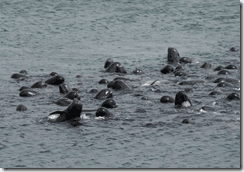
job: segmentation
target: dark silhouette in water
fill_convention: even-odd
[[[18,111],[27,111],[27,109],[24,105],[20,104],[22,105],[18,105],[16,109]]]
[[[111,90],[109,89],[104,89],[99,92],[97,94],[94,98],[99,100],[103,100],[108,98],[112,98],[113,96],[113,94]]]
[[[188,107],[192,106],[192,104],[190,100],[187,95],[186,95],[184,91],[181,91],[177,93],[175,97],[175,107],[179,108],[180,107]]]
[[[63,83],[65,81],[63,77],[58,75],[59,76],[55,76],[45,81],[46,84],[55,85],[59,85]]]

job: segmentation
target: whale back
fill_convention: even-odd
[[[75,118],[80,117],[80,115],[82,111],[82,107],[83,107],[80,101],[76,99],[74,99],[72,103],[67,107],[67,109],[63,111],[66,115],[66,120],[69,120]]]
[[[108,69],[107,67],[106,72],[108,72],[112,73],[117,71],[117,67],[121,65],[119,62],[115,62],[109,65],[111,66],[108,66]]]
[[[94,98],[99,100],[103,100],[108,98],[112,98],[113,96],[112,91],[109,89],[104,89],[99,92],[97,94]]]

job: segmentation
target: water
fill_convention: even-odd
[[[240,110],[240,101],[225,101],[226,97],[232,92],[240,93],[238,84],[233,88],[217,88],[213,81],[219,77],[213,70],[204,70],[199,67],[205,62],[210,62],[213,68],[230,64],[236,65],[238,69],[231,71],[230,77],[240,80],[240,51],[234,52],[228,51],[232,47],[240,48],[240,6],[239,1],[215,0],[216,1],[183,0],[176,3],[169,0],[162,1],[158,0],[150,1],[137,0],[133,1],[111,1],[107,0],[99,1],[40,1],[2,0],[0,4],[0,38],[1,104],[0,114],[1,118],[0,167],[5,168],[240,168]],[[59,93],[58,87],[52,86],[42,89],[35,89],[42,94],[31,98],[19,97],[19,88],[24,85],[29,86],[38,81],[49,79],[48,74],[54,71],[63,76],[67,84],[80,90],[79,94],[84,107],[88,109],[99,107],[103,101],[93,99],[95,95],[86,91],[92,88],[100,90],[107,86],[97,84],[100,79],[105,78],[111,81],[117,76],[113,74],[104,73],[104,62],[109,58],[120,62],[129,73],[124,76],[135,80],[127,83],[134,90],[128,93],[113,91],[118,108],[110,110],[116,118],[109,120],[101,120],[83,119],[82,125],[74,127],[67,123],[51,123],[44,121],[50,112],[66,109],[52,102],[62,97]],[[207,76],[214,76],[203,84],[191,86],[181,86],[176,83],[182,79],[170,74],[165,76],[159,72],[167,63],[167,47],[176,47],[180,55],[190,57],[199,63],[185,66],[187,73],[198,75],[197,79],[203,79]],[[173,104],[162,104],[159,100],[164,95],[175,97],[176,93],[186,88],[193,88],[193,92],[187,93],[194,107],[183,109],[176,109]],[[17,73],[23,69],[27,70],[29,78],[24,81],[17,81],[10,78],[13,73]],[[216,103],[216,111],[198,112],[199,108],[206,105],[210,106]],[[141,87],[145,83],[155,79],[164,80],[157,86]],[[23,104],[29,109],[24,112],[17,112],[16,108],[19,104]],[[137,68],[143,70],[145,74],[139,76],[133,75],[132,71]],[[207,95],[214,90],[222,90],[224,94],[216,96]],[[148,96],[150,100],[143,100],[134,94]],[[181,123],[183,119],[190,119],[190,124]],[[74,77],[82,74],[81,78]]]

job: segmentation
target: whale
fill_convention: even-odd
[[[48,75],[53,76],[58,76],[58,73],[54,72],[52,72]]]
[[[59,85],[63,83],[65,81],[63,77],[59,75],[55,76],[53,76],[53,77],[45,81],[46,84],[53,85]]]
[[[160,100],[161,103],[174,103],[175,101],[175,99],[169,96],[162,96]]]
[[[74,99],[70,105],[63,111],[55,111],[49,114],[48,117],[48,121],[51,122],[62,122],[76,118],[80,117],[80,115],[82,111],[82,107],[83,107],[81,103],[82,102],[76,99]],[[58,116],[53,114],[59,114]]]
[[[218,74],[219,75],[229,75],[231,73],[227,70],[223,69],[219,71]]]
[[[31,88],[26,86],[22,86],[19,90],[20,91],[27,89],[31,90]]]
[[[193,62],[193,59],[188,57],[181,57],[180,59],[180,63],[186,63],[184,64],[191,63]]]
[[[48,117],[47,121],[50,122],[61,122],[70,121],[72,122],[74,120],[80,120],[81,114],[81,112],[91,112],[99,110],[97,109],[83,109],[83,106],[80,100],[74,99],[64,111],[55,111],[49,114]]]
[[[67,93],[64,97],[64,98],[68,98],[68,99],[72,100],[76,98],[76,99],[80,100],[80,98],[77,92],[73,91],[71,91]]]
[[[20,73],[15,73],[10,77],[14,79],[19,79],[23,78],[24,79],[29,77],[25,75]]]
[[[73,101],[67,98],[62,98],[54,102],[56,104],[60,106],[67,106]]]
[[[62,94],[67,94],[67,93],[72,91],[72,90],[67,84],[63,83],[59,85],[59,92]]]
[[[17,106],[16,111],[27,111],[27,110],[26,106],[25,106],[21,104]]]
[[[173,64],[178,64],[180,60],[180,56],[179,53],[176,48],[170,47],[168,49],[167,62]]]
[[[111,90],[109,89],[102,89],[102,90],[98,92],[94,98],[99,100],[103,100],[108,98],[112,98],[113,96],[113,94]]]
[[[115,62],[110,58],[108,58],[105,63],[104,66],[104,68],[107,68],[113,63]]]
[[[30,97],[34,96],[39,95],[39,93],[33,90],[27,89],[22,90],[19,94],[20,97]]]
[[[130,90],[130,89],[123,81],[119,80],[114,80],[116,81],[112,81],[108,83],[107,87],[110,88],[114,89],[115,90]]]
[[[213,66],[209,63],[205,62],[201,67],[201,68],[208,69],[212,67]]]
[[[238,68],[234,65],[230,65],[232,64],[225,66],[225,69],[234,69],[234,70]]]
[[[134,69],[132,73],[135,74],[141,74],[145,73],[141,70],[136,68],[135,71]]]
[[[102,79],[97,83],[102,84],[108,84],[110,82],[106,79]]]
[[[166,65],[161,71],[162,74],[166,74],[174,72],[174,68],[170,65]]]
[[[239,94],[235,93],[232,93],[228,95],[226,99],[230,101],[233,100],[240,100],[240,98]]]
[[[25,70],[21,70],[19,73],[26,75],[29,73]]]
[[[112,116],[112,115],[111,111],[110,113],[108,109],[104,107],[99,107],[101,108],[98,108],[95,114],[96,114],[96,117],[108,117]]]
[[[181,85],[194,85],[198,83],[203,83],[206,81],[202,80],[184,80],[186,81],[182,81],[178,84]]]
[[[106,68],[105,72],[114,73],[122,73],[126,74],[127,73],[125,69],[121,64],[122,63],[116,62],[115,62],[111,64]]]
[[[176,108],[185,107],[185,108],[188,107],[192,106],[192,104],[190,100],[184,91],[180,91],[176,94],[175,99],[175,106]]]
[[[43,88],[47,87],[47,84],[43,81],[39,81],[35,83],[30,87],[33,88]]]
[[[112,98],[108,98],[110,99],[106,99],[101,105],[101,107],[110,108],[116,108],[117,106],[115,102]]]
[[[220,65],[220,66],[217,67],[213,70],[215,71],[219,71],[223,69],[224,69],[224,67]]]

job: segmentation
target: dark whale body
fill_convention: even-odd
[[[76,98],[76,99],[80,100],[80,98],[77,92],[73,91],[71,91],[64,96],[64,97],[69,99],[72,100]]]
[[[22,86],[19,90],[20,91],[27,89],[31,90],[31,88],[26,86]]]
[[[111,97],[110,99],[106,99],[102,104],[101,107],[110,108],[116,108],[117,106],[115,102]]]
[[[63,83],[64,82],[64,78],[62,76],[58,75],[59,76],[55,76],[45,81],[46,84],[55,85],[59,85]]]
[[[18,105],[16,109],[18,111],[26,111],[27,109],[24,105],[20,104],[22,105]]]
[[[58,73],[54,72],[52,72],[48,75],[53,76],[58,76]]]
[[[188,107],[192,106],[192,104],[190,100],[187,95],[186,95],[184,91],[180,91],[176,94],[175,99],[175,107],[177,108],[184,107]]]
[[[110,82],[106,79],[102,79],[97,83],[102,84],[108,84]]]
[[[104,89],[99,92],[97,94],[94,98],[99,100],[103,100],[108,98],[112,98],[113,96],[113,94],[111,90],[109,89]]]
[[[12,75],[11,78],[15,79],[24,78],[28,78],[26,75],[18,73],[16,73]]]
[[[20,97],[30,97],[34,96],[39,95],[39,93],[33,90],[32,90],[24,89],[26,90],[22,90],[19,94]]]
[[[135,69],[133,72],[133,74],[143,74],[144,72],[143,71],[139,69]]]
[[[97,109],[96,113],[96,117],[108,117],[112,116],[112,113],[109,112],[109,110],[103,107],[102,107],[98,109]]]
[[[35,83],[30,87],[33,88],[43,88],[47,87],[47,84],[43,81],[39,81]]]
[[[162,98],[161,96],[160,102],[163,103],[174,103],[175,101],[175,99],[169,96],[163,96]]]
[[[240,100],[240,98],[239,94],[235,93],[232,93],[228,95],[226,99],[230,101],[233,100]]]
[[[62,122],[76,118],[80,117],[80,115],[82,111],[82,107],[83,107],[80,101],[76,99],[74,99],[72,103],[63,111],[56,111],[49,114],[49,116],[55,114],[60,114],[60,116],[56,118],[54,122]]]
[[[60,93],[65,94],[66,94],[71,91],[73,90],[67,85],[68,84],[63,83],[59,85],[59,89]]]
[[[201,68],[208,69],[212,67],[213,66],[209,63],[205,62],[201,67]]]
[[[180,59],[180,56],[176,48],[170,47],[168,49],[167,62],[170,63],[175,64],[179,63]]]
[[[193,59],[188,57],[183,57],[181,58],[180,59],[180,63],[192,63],[193,61]]]
[[[109,66],[113,63],[115,62],[110,58],[108,58],[105,63],[104,66],[104,68],[110,67]]]
[[[114,89],[115,90],[130,90],[130,89],[124,82],[119,80],[114,80],[116,81],[113,81],[109,83],[108,83],[107,87],[110,88]]]
[[[112,63],[105,71],[106,72],[113,73],[117,72],[118,73],[127,73],[123,66],[120,64],[122,63],[116,62]]]
[[[19,73],[26,75],[29,73],[25,70],[21,70]]]
[[[221,95],[222,93],[223,92],[217,91],[213,91],[208,95]]]
[[[227,70],[223,69],[217,73],[219,74],[217,75],[229,75],[231,73]]]
[[[228,65],[224,68],[227,69],[234,69],[234,70],[238,68],[234,65]]]
[[[223,66],[219,66],[215,68],[214,71],[219,71],[225,68]]]
[[[183,81],[178,84],[181,85],[194,85],[198,83],[203,83],[206,81],[202,80],[185,80],[187,81]]]
[[[161,71],[162,74],[166,74],[174,72],[174,68],[170,65],[166,65]]]
[[[68,106],[72,101],[70,99],[66,98],[61,98],[63,99],[60,99],[55,102],[54,103],[60,106]]]

